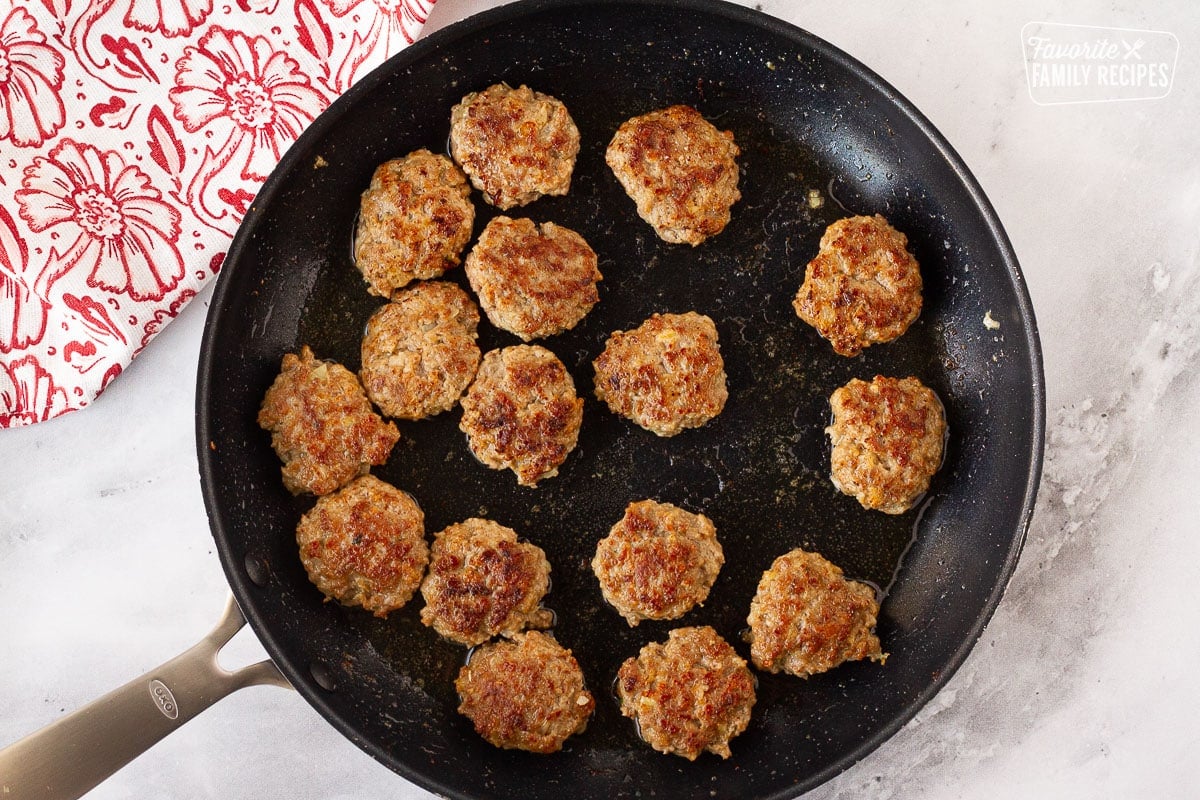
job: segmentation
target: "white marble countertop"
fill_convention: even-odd
[[[916,719],[869,757],[809,795],[813,798],[1195,797],[1191,763],[1200,747],[1200,689],[1192,673],[1200,642],[1200,504],[1195,500],[1200,471],[1200,160],[1195,138],[1200,108],[1200,21],[1190,0],[1133,5],[1098,0],[957,4],[913,0],[852,5],[765,0],[758,7],[820,35],[865,62],[915,103],[952,142],[992,199],[1020,258],[1040,325],[1048,390],[1046,461],[1039,501],[1021,561],[996,615],[962,668]],[[193,441],[196,362],[209,293],[202,294],[89,409],[46,424],[0,432],[0,460],[10,472],[0,486],[0,745],[9,743],[182,651],[210,629],[228,593],[202,506]],[[93,791],[96,798],[428,797],[348,743],[294,692],[255,687],[221,702]],[[1164,99],[1062,106],[1037,106],[1027,90],[1020,31],[1038,20],[1172,32],[1179,40],[1173,91]],[[428,26],[434,30],[494,3],[471,0],[440,0]],[[234,664],[262,657],[260,645],[244,630],[227,653]]]

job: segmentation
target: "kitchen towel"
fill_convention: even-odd
[[[222,259],[259,186],[297,136],[331,101],[373,68],[414,40],[436,0],[0,0],[0,428],[37,423],[87,406],[220,270]]]

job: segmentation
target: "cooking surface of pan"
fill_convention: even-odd
[[[961,663],[998,601],[1019,553],[1040,472],[1044,396],[1036,327],[1014,256],[988,202],[949,146],[905,100],[858,63],[813,36],[752,11],[708,2],[535,2],[502,8],[439,32],[405,51],[344,96],[302,136],[257,198],[224,266],[205,332],[198,391],[198,447],[205,497],[221,559],[242,608],[272,657],[300,692],[343,733],[389,767],[433,791],[456,797],[610,797],[620,796],[786,798],[816,785],[863,756],[908,720]],[[425,510],[428,533],[470,516],[487,516],[544,548],[554,571],[546,604],[556,612],[555,636],[579,659],[598,705],[589,729],[552,757],[496,750],[459,715],[452,682],[467,653],[419,624],[420,597],[384,621],[325,601],[307,579],[296,553],[293,530],[313,499],[290,497],[255,413],[284,353],[304,345],[357,371],[362,326],[381,300],[368,294],[350,256],[358,199],[377,164],[421,147],[445,151],[451,106],[464,95],[503,80],[563,99],[581,131],[582,145],[570,193],[508,212],[580,231],[600,256],[601,301],[575,330],[540,342],[562,358],[586,402],[580,443],[556,476],[531,489],[474,461],[458,428],[458,409],[427,421],[399,423],[403,439],[376,475],[411,493]],[[776,556],[802,545],[886,592],[877,632],[890,656],[885,664],[853,663],[807,680],[759,673],[755,715],[726,762],[707,754],[694,763],[651,751],[619,712],[611,687],[619,663],[679,625],[711,624],[746,657],[742,634],[757,580]],[[659,242],[604,164],[604,148],[623,119],[674,103],[690,104],[737,139],[743,196],[726,231],[696,248]],[[829,482],[828,395],[847,379],[916,375],[942,396],[951,428],[945,462],[920,508],[899,517],[864,511]],[[857,213],[882,213],[908,237],[925,279],[925,311],[904,337],[845,360],[796,317],[790,304],[827,223]],[[614,415],[592,395],[592,363],[611,330],[633,328],[653,312],[704,312],[716,321],[731,394],[725,411],[706,427],[663,440]],[[589,565],[596,545],[632,500],[668,501],[713,518],[727,558],[707,603],[678,620],[630,627],[603,600]],[[519,343],[483,321],[482,350]],[[495,213],[476,193],[476,235]],[[465,286],[461,267],[445,276]]]

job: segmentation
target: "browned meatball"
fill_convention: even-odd
[[[804,677],[827,671],[846,661],[867,658],[881,662],[886,659],[874,630],[879,607],[873,590],[867,585],[845,579],[842,570],[818,554],[796,549],[779,557],[763,575],[751,604],[749,616],[751,655],[757,668],[776,673],[781,671]]]
[[[470,239],[474,220],[474,210],[465,176],[449,158],[420,149],[403,158],[388,161],[377,168],[367,191],[363,194],[355,242],[355,262],[367,282],[369,293],[387,297],[414,280],[434,278],[460,263],[462,250]]]
[[[370,466],[384,464],[400,434],[393,423],[385,423],[373,409],[355,375],[337,362],[318,360],[305,345],[298,355],[289,353],[282,358],[282,370],[266,393],[258,415],[258,424],[272,433],[272,444],[283,463],[282,474],[285,487],[295,495],[306,491],[320,496],[331,492],[369,471]]]
[[[553,615],[539,605],[549,586],[550,566],[543,551],[533,544],[518,542],[516,531],[489,520],[472,518],[449,526],[435,535],[429,570],[420,588],[426,604],[421,613],[421,621],[446,638],[470,646],[478,645],[497,635],[509,636],[527,628],[548,628]]]
[[[300,521],[296,533],[300,556],[311,581],[328,597],[349,606],[359,606],[381,618],[404,606],[411,598],[421,582],[429,552],[424,537],[424,515],[415,501],[406,493],[370,475],[355,480],[336,492],[319,498],[316,504]]]
[[[597,267],[597,255],[578,233],[550,222],[538,226],[531,220],[497,216],[487,226],[465,261],[465,271],[485,313],[494,325],[515,334],[525,341],[555,334],[573,328],[599,300],[597,283],[602,277]]]
[[[534,486],[542,479],[554,476],[576,443],[582,420],[583,401],[576,396],[573,379],[555,355],[540,346],[521,345],[490,351],[484,357],[474,382],[461,402],[463,410],[460,429],[466,433],[471,451],[481,462],[494,469],[511,468],[521,485]]]
[[[622,714],[635,720],[642,738],[656,750],[695,760],[705,749],[727,759],[731,754],[728,742],[747,728],[755,700],[755,681],[743,658],[710,626],[681,628],[671,631],[665,644],[651,643],[642,648],[638,657],[626,660],[618,672],[617,688]]]
[[[623,517],[599,543],[592,564],[604,597],[633,626],[646,619],[658,620],[675,619],[706,599],[725,559],[713,523],[704,515],[691,513],[671,504],[645,500],[629,504]]]
[[[692,107],[677,105],[630,119],[621,125],[608,146],[605,159],[628,194],[636,203],[639,216],[653,227],[660,238],[668,242],[696,245],[723,230],[729,221],[731,207],[739,198],[737,157],[740,153],[732,133],[719,131]]]
[[[497,747],[543,753],[557,752],[570,736],[585,730],[596,703],[586,688],[582,671],[573,654],[548,635],[535,631],[514,635],[512,641],[498,641],[481,646],[461,670],[455,683],[461,702],[458,711],[474,722],[476,731],[486,740]]]
[[[369,319],[361,348],[361,380],[368,395],[385,414],[392,417],[414,420],[434,415],[452,408],[474,377],[481,355],[476,343],[479,314],[475,305],[462,288],[447,282],[422,282],[397,293],[392,301],[379,308]]]
[[[843,218],[830,225],[822,237],[818,255],[807,265],[805,279],[793,303],[797,315],[830,341],[835,351],[844,356],[855,356],[870,345],[894,340],[903,334],[918,316],[922,307],[922,280],[918,264],[907,248],[907,237],[892,227],[882,215]]]
[[[655,314],[633,331],[615,331],[607,340],[604,351],[594,362],[596,396],[607,403],[612,411],[661,436],[673,436],[684,429],[702,426],[721,412],[727,399],[726,377],[715,325],[709,317],[693,312],[682,314]]]
[[[502,83],[467,95],[451,111],[450,145],[452,154],[488,203],[502,209],[525,205],[544,195],[563,195],[567,193],[580,143],[579,133],[564,104],[556,98],[532,90],[525,85],[515,90]]]
[[[899,514],[909,510],[926,491],[942,460],[946,426],[943,407],[937,395],[914,377],[900,379],[877,376],[869,383],[856,378],[835,391],[830,399],[834,422],[826,430],[832,441],[831,480],[840,491],[857,498],[864,508],[879,510],[889,514]]]

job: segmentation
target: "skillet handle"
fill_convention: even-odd
[[[217,663],[217,653],[246,622],[231,595],[218,625],[196,645],[157,668],[0,751],[0,797],[4,800],[60,800],[80,797],[171,732],[231,692],[252,685],[273,685],[290,688],[290,684],[269,659],[230,673]]]

